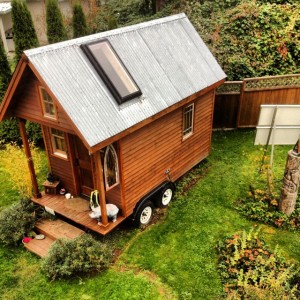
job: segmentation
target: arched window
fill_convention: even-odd
[[[117,154],[115,148],[111,145],[110,145],[106,148],[104,158],[104,168],[105,182],[106,190],[107,190],[119,183],[119,174],[118,159]]]

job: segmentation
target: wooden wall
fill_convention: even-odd
[[[166,170],[170,168],[170,175],[173,182],[206,157],[210,153],[212,121],[214,100],[214,91],[200,97],[190,103],[195,103],[194,134],[185,140],[182,140],[182,107],[176,110],[131,134],[120,140],[121,160],[121,168],[123,180],[124,195],[126,204],[126,215],[131,214],[137,202],[154,188],[167,180]]]
[[[75,185],[75,176],[73,168],[73,163],[72,158],[70,154],[72,152],[68,149],[69,154],[67,159],[63,158],[53,155],[51,140],[50,132],[48,126],[42,126],[43,133],[45,146],[51,170],[54,175],[58,177],[63,187],[69,192],[74,195],[78,194],[77,193]],[[70,148],[70,137],[68,137],[66,141],[67,147]]]
[[[58,120],[52,120],[43,116],[41,105],[39,100],[39,96],[38,91],[39,82],[29,67],[27,67],[16,90],[15,94],[12,100],[13,104],[13,115],[17,117],[48,126],[73,133],[74,133],[70,124],[65,114],[57,107]]]
[[[300,104],[300,74],[295,75],[274,76],[246,79],[240,82],[226,82],[217,90],[213,128],[239,128],[256,127],[259,116],[261,104]]]
[[[68,159],[61,158],[53,155],[51,145],[51,138],[49,132],[49,128],[55,128],[70,133],[74,133],[74,132],[68,119],[64,113],[56,106],[58,116],[57,120],[52,120],[43,116],[41,104],[39,98],[38,86],[40,85],[39,81],[29,67],[26,67],[12,100],[13,105],[12,106],[13,115],[17,117],[41,124],[43,133],[45,146],[47,153],[50,167],[53,174],[59,177],[62,184],[67,190],[74,194],[76,193],[74,181],[74,175],[72,169],[72,163],[71,158],[68,154]]]

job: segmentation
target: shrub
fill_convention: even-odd
[[[13,117],[6,120],[3,120],[0,124],[0,141],[7,143],[13,142],[18,144],[19,146],[22,142],[22,140],[20,134],[18,122],[16,118],[14,117]],[[36,144],[41,144],[43,138],[40,125],[39,124],[28,121],[26,123],[26,130],[30,141]]]
[[[35,144],[35,145],[39,145],[42,144],[43,138],[43,137],[40,124],[31,122],[30,121],[26,121],[26,128],[27,134],[29,138],[29,140]]]
[[[240,200],[237,204],[237,208],[242,214],[250,219],[264,223],[272,225],[276,227],[282,228],[294,231],[300,230],[300,204],[297,200],[295,210],[290,217],[278,210],[279,200],[279,195],[273,192],[268,192],[264,190],[250,188],[250,191],[247,198]]]
[[[42,272],[49,278],[53,280],[63,277],[69,277],[77,274],[88,273],[95,271],[100,271],[107,268],[112,259],[112,249],[105,244],[95,241],[90,235],[86,234],[73,240],[61,239],[57,240],[50,249],[48,256],[43,259],[41,266]]]
[[[295,284],[299,279],[299,275],[295,266],[287,263],[276,248],[273,254],[265,245],[263,240],[258,238],[258,234],[259,230],[254,231],[252,228],[248,233],[244,232],[235,234],[219,244],[217,248],[219,253],[219,269],[225,288],[231,299],[297,299],[299,296],[299,287]]]
[[[35,206],[29,199],[24,199],[19,202],[5,209],[0,212],[0,242],[5,245],[16,245],[24,236],[28,232],[33,229],[35,221]]]
[[[15,144],[9,144],[5,145],[5,151],[1,151],[1,164],[6,171],[8,172],[9,176],[9,180],[11,180],[18,191],[23,198],[29,198],[32,194],[32,183],[30,174],[28,170],[27,159],[24,152],[22,148]],[[32,143],[30,146],[32,156],[34,159],[34,164],[36,173],[39,173],[42,165],[40,153],[36,147]]]

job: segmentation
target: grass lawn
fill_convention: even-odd
[[[212,150],[208,159],[181,181],[180,185],[200,177],[199,181],[184,194],[179,186],[175,201],[171,203],[168,210],[162,211],[158,222],[150,226],[144,231],[125,228],[118,229],[107,238],[124,250],[116,262],[109,270],[101,274],[83,278],[76,277],[71,280],[62,280],[50,282],[39,272],[39,259],[27,252],[20,246],[14,249],[0,247],[0,283],[2,299],[172,299],[218,299],[224,294],[216,266],[217,257],[215,247],[218,241],[235,232],[258,224],[245,219],[235,208],[235,202],[246,195],[252,183],[258,188],[266,188],[266,182],[258,175],[258,171],[263,152],[261,147],[253,147],[255,131],[240,131],[214,132]],[[274,248],[277,244],[287,258],[300,262],[299,233],[288,232],[264,225],[261,231],[269,245]],[[273,171],[275,188],[280,188],[287,152],[291,147],[276,146]],[[3,207],[18,196],[11,185],[7,180],[7,175],[0,161],[0,182],[1,194],[0,205]]]

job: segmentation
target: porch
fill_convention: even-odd
[[[67,199],[63,196],[59,195],[49,194],[42,193],[42,198],[32,198],[33,202],[39,205],[47,208],[54,211],[57,216],[61,216],[79,225],[85,230],[90,230],[94,232],[98,233],[102,235],[106,235],[123,221],[125,217],[117,215],[117,220],[113,223],[110,219],[106,226],[102,225],[98,225],[98,220],[90,218],[89,214],[91,211],[89,207],[89,201],[83,199],[78,197]]]

